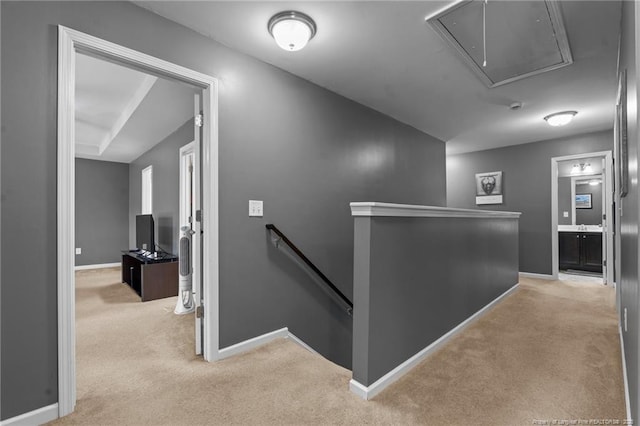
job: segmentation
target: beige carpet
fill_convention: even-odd
[[[614,293],[610,287],[586,283],[522,279],[521,288],[399,381],[371,401],[362,401],[347,389],[351,373],[287,340],[279,340],[245,354],[216,363],[205,363],[193,355],[193,317],[173,315],[176,298],[141,303],[135,294],[120,282],[118,269],[77,272],[77,343],[78,399],[76,413],[52,423],[93,425],[316,424],[532,425],[534,420],[573,419],[623,419],[625,412],[618,334],[614,309]]]

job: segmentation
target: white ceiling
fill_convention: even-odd
[[[76,157],[126,163],[131,162],[163,140],[194,115],[194,89],[182,84],[159,78],[99,59],[79,54],[76,61],[76,118],[75,135]]]
[[[226,45],[260,59],[404,122],[447,142],[447,153],[458,153],[561,137],[612,128],[615,96],[617,48],[621,8],[619,1],[563,1],[561,5],[574,63],[564,68],[494,88],[487,88],[433,30],[425,22],[425,18],[452,4],[452,1],[280,1],[222,1],[136,1],[139,5],[193,29]],[[291,9],[309,14],[317,22],[318,32],[305,49],[297,52],[287,52],[278,48],[266,29],[269,18],[277,12]],[[562,128],[552,128],[543,121],[544,115],[563,110],[578,110],[574,123]],[[514,112],[507,107],[515,101],[523,103],[522,109]],[[491,57],[491,45],[487,45],[488,62],[501,59]],[[489,0],[490,4],[500,7],[500,2]]]

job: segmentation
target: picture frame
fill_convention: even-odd
[[[616,162],[617,164],[616,168],[618,185],[618,193],[621,198],[626,196],[628,192],[628,139],[627,116],[627,77],[626,68],[620,72],[618,86],[618,90],[616,106],[615,129],[614,133],[615,137]]]
[[[578,209],[592,209],[592,195],[591,193],[588,193],[584,194],[576,194],[575,197],[575,208]]]
[[[476,185],[476,205],[493,204],[503,204],[503,171],[495,171],[493,172],[476,173],[475,177]]]

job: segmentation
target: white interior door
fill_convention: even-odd
[[[193,235],[193,283],[195,308],[195,350],[198,355],[203,354],[204,340],[203,302],[202,257],[202,235],[203,231],[202,226],[202,187],[201,170],[202,136],[203,126],[201,100],[201,96],[197,93],[194,97],[194,130],[193,165],[194,177],[193,181],[194,209],[194,220],[192,220],[193,228],[195,232]]]

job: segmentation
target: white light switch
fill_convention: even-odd
[[[75,250],[75,254],[77,255],[81,255],[82,251],[82,249],[80,248],[76,248]]]
[[[564,211],[563,213],[563,217],[566,218],[570,217],[569,216],[569,212],[568,211]]]
[[[262,217],[263,215],[263,201],[259,200],[249,200],[249,216],[252,217]]]

